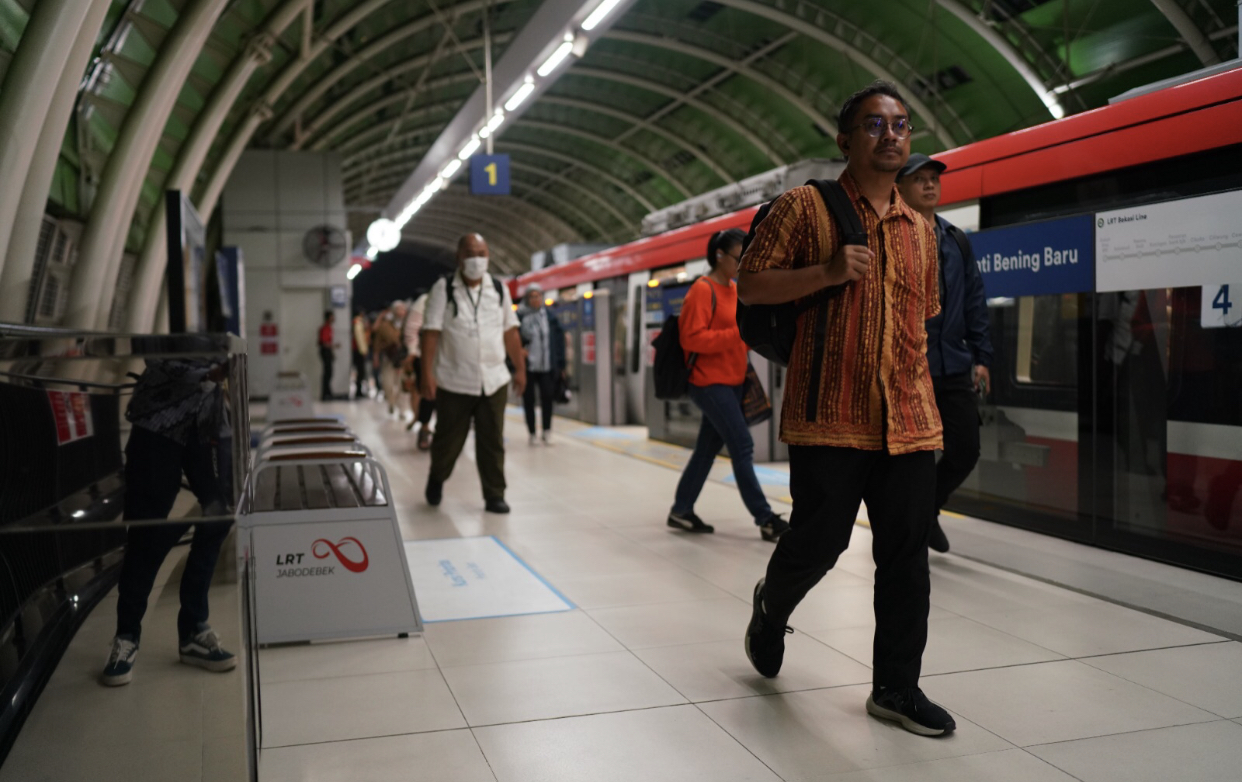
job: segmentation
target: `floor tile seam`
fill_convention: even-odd
[[[475,745],[488,768],[490,774],[495,782],[499,782],[499,778],[491,761],[482,745],[480,740],[473,727],[469,726],[467,728]]]
[[[637,659],[639,663],[666,685],[680,696],[685,699],[687,704],[692,704],[693,702],[689,695],[683,692],[672,682],[653,668],[638,654],[636,650],[632,649],[601,624],[596,618],[584,611],[584,614],[604,632],[611,637]]]
[[[284,684],[298,682],[310,682],[323,681],[364,676],[387,676],[396,674],[412,673],[435,670],[439,665],[416,668],[406,668],[387,671],[372,671],[364,673],[344,674],[330,674],[310,676],[300,676],[293,678],[263,681],[259,682],[261,686],[277,684]]]
[[[971,724],[981,731],[990,735],[1007,746],[1002,750],[989,750],[985,752],[969,752],[948,756],[951,758],[968,757],[1015,749],[1022,750],[1022,747],[988,729],[978,722],[970,720]],[[726,728],[715,720],[701,708],[701,704],[723,702],[743,699],[741,698],[727,698],[708,701],[700,701],[693,704],[702,713],[714,722],[727,734],[754,755],[752,751]],[[788,694],[838,689],[862,686],[863,685],[839,685],[827,687],[778,693],[760,694],[753,696],[743,696],[743,698],[760,697],[777,697]],[[876,766],[860,767],[844,773],[853,773],[913,765],[924,761],[914,761],[910,763],[881,764]],[[867,713],[864,708],[861,718],[869,720],[876,720],[885,724],[892,725]],[[770,768],[776,776],[781,777],[775,770]],[[756,759],[763,763],[762,759],[755,755]],[[935,758],[939,760],[948,758]]]
[[[1221,723],[1237,723],[1229,719],[1220,718],[1216,719],[1193,722],[1181,722],[1173,724],[1096,735],[1052,741],[1020,746],[1020,748],[1034,755],[1033,750],[1045,747],[1054,747],[1060,745],[1087,741],[1148,733],[1173,729],[1209,725]]]
[[[1023,638],[1003,629],[995,627],[980,620],[963,614],[956,614],[956,617],[1001,634],[1017,641],[1042,650],[1063,659],[1074,659],[1072,656],[1056,650],[1026,638]]]
[[[434,663],[444,685],[451,697],[465,726],[469,728],[469,722],[465,715],[464,710],[461,706],[454,691],[449,683],[443,667],[435,653],[430,641],[424,632],[423,637],[424,643],[431,658]]]
[[[1111,604],[1201,631],[1217,635],[1229,640],[1242,641],[1242,634],[1233,632],[1129,602],[1070,584],[1063,583],[1047,577],[1025,572],[1018,568],[991,562],[979,557],[956,552],[955,555],[967,560],[1042,583],[1099,600]]]
[[[1183,698],[1168,692],[1156,689],[1150,685],[1136,681],[1121,674],[1099,668],[1087,662],[1083,661],[1087,665],[1093,669],[1110,676],[1116,677],[1133,685],[1179,702],[1187,706],[1228,721],[1242,717],[1242,713],[1237,717],[1233,717],[1213,711],[1201,705],[1189,702]]]
[[[471,728],[467,723],[461,726],[448,728],[436,728],[419,731],[405,731],[394,733],[387,733],[368,736],[358,736],[318,741],[311,741],[259,747],[259,752],[281,749],[294,749],[302,747],[310,747],[366,741],[378,739],[395,738],[406,736],[419,736],[442,733],[451,733],[461,731],[467,731]]]
[[[701,708],[699,703],[692,703],[694,708],[747,753],[763,766],[769,770],[776,778],[786,782],[786,778],[781,775],[753,750],[744,743],[736,736]]]
[[[1082,778],[1066,769],[1061,767],[1049,760],[1042,758],[1030,751],[1029,747],[1017,747],[1018,750],[1035,759],[1036,761],[1054,769],[1079,782],[1087,782]]]
[[[619,649],[606,651],[586,652],[530,657],[525,657],[484,662],[442,666],[441,671],[452,671],[464,669],[503,665],[514,663],[524,663],[551,660],[569,660],[610,655],[626,654],[638,658],[634,651],[623,646]]]
[[[607,611],[650,606],[681,606],[692,603],[723,602],[730,599],[738,601],[745,606],[748,602],[739,597],[716,586],[725,594],[719,597],[681,599],[656,603],[639,603],[615,606],[607,606],[589,609],[578,607],[578,609],[589,615],[596,611]],[[617,574],[621,575],[633,575],[638,576],[643,574]],[[710,587],[714,585],[704,580]]]
[[[676,708],[689,708],[696,705],[687,700],[681,703],[668,703],[608,710],[595,711],[560,715],[481,724],[467,726],[472,730],[478,730],[518,725],[553,722],[572,719],[642,712]]]
[[[1137,649],[1077,656],[1069,658],[1082,661],[1140,653],[1177,650],[1221,645],[1235,643],[1233,640],[1223,638],[1215,641],[1204,641],[1185,644],[1176,644],[1164,646]]]

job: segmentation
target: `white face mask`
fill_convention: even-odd
[[[462,265],[462,272],[464,277],[469,280],[478,280],[482,279],[488,268],[488,258],[484,256],[475,256],[463,260]]]

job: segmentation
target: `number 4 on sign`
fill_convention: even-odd
[[[1237,306],[1236,297],[1242,296],[1242,284],[1205,285],[1202,289],[1201,324],[1202,328],[1237,327],[1242,326],[1242,307]]]

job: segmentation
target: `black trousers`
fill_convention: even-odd
[[[441,484],[447,481],[464,446],[473,422],[475,434],[476,463],[485,500],[504,499],[506,484],[504,474],[504,444],[503,439],[504,411],[508,390],[507,386],[503,386],[490,396],[457,394],[441,388],[437,392],[438,426],[431,445],[430,479]]]
[[[184,445],[136,426],[132,431],[126,449],[126,486],[124,519],[128,520],[167,519],[181,488],[181,476],[183,471],[192,490],[206,512],[215,515],[224,513],[229,482],[221,478],[230,469],[226,460],[213,458],[218,452],[212,445],[199,442],[194,436]],[[128,634],[140,640],[142,622],[154,581],[165,558],[191,525],[177,522],[165,526],[130,526],[118,589],[117,616],[117,635]],[[179,640],[185,642],[209,616],[208,592],[221,547],[231,527],[229,522],[194,524],[195,531],[180,584],[180,610],[177,621]]]
[[[528,371],[527,383],[523,393],[523,402],[528,430],[533,435],[536,431],[535,402],[536,386],[538,390],[542,427],[542,431],[549,431],[552,425],[555,385],[557,373],[550,371],[538,372]]]
[[[430,422],[432,416],[435,411],[435,401],[421,396],[417,412],[417,421],[420,425],[425,426]],[[414,362],[415,388],[421,390],[422,370],[422,363],[420,358],[416,358]]]
[[[901,688],[917,686],[927,634],[930,586],[927,552],[929,525],[934,513],[935,462],[932,450],[899,455],[845,448],[790,445],[790,486],[793,505],[789,531],[782,535],[768,564],[764,596],[766,610],[775,623],[785,623],[808,591],[834,566],[840,554],[848,547],[861,501],[867,504],[873,538],[873,557],[876,565],[874,599],[876,626],[873,648],[873,682],[878,686]]]
[[[332,349],[321,346],[319,349],[321,361],[323,365],[323,372],[321,386],[321,401],[330,401],[332,397],[331,383],[333,370],[334,356]]]
[[[355,388],[356,396],[360,398],[365,396],[365,387],[368,377],[368,357],[362,353],[354,351],[352,356],[355,373]]]
[[[933,378],[935,397],[944,430],[944,445],[943,454],[936,468],[935,507],[937,511],[944,507],[949,497],[971,473],[978,461],[980,454],[980,427],[978,399],[973,389],[973,381],[970,373]]]

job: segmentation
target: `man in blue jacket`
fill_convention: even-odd
[[[980,455],[978,395],[985,395],[990,387],[989,365],[993,354],[988,332],[988,316],[982,280],[969,244],[962,231],[934,212],[941,195],[940,177],[947,165],[920,153],[913,153],[899,173],[897,182],[902,198],[934,227],[939,244],[941,312],[926,322],[928,341],[927,353],[937,404],[944,428],[944,451],[936,471],[936,505],[938,512],[952,493],[972,471]],[[932,525],[929,546],[940,553],[949,551],[949,542],[936,519]]]

